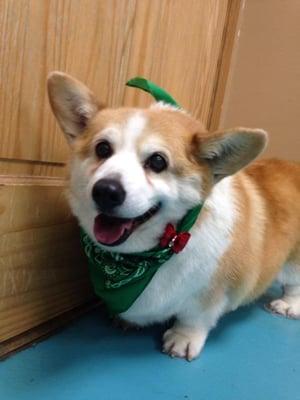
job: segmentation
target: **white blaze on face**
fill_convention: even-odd
[[[145,128],[147,123],[147,119],[146,118],[141,112],[138,112],[129,118],[124,128],[123,133],[124,146],[123,147],[124,150],[129,150],[136,151],[136,147],[137,141],[142,134]]]
[[[97,180],[116,175],[120,177],[121,182],[126,192],[125,202],[119,207],[118,214],[119,217],[132,218],[139,216],[155,205],[153,197],[152,189],[147,180],[143,165],[143,160],[140,159],[137,148],[137,144],[138,140],[142,135],[147,124],[147,119],[143,113],[139,111],[130,116],[123,124],[115,124],[110,127],[106,127],[100,136],[108,139],[111,143],[114,149],[114,154],[97,169],[90,183],[89,187],[90,191]]]

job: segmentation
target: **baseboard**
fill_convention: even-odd
[[[64,313],[29,330],[21,334],[0,343],[0,362],[18,351],[23,349],[43,340],[59,330],[68,324],[75,319],[95,308],[100,306],[101,304],[98,300],[93,300],[86,303]]]

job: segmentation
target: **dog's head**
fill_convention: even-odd
[[[255,158],[265,146],[266,138],[264,131],[240,128],[227,131],[208,134],[200,123],[186,113],[173,107],[158,103],[147,109],[126,108],[112,109],[102,107],[86,86],[68,75],[55,71],[49,76],[48,83],[50,102],[54,113],[72,149],[72,154],[69,198],[73,211],[88,234],[101,245],[111,250],[125,252],[142,251],[156,245],[167,223],[175,223],[183,217],[188,210],[205,200],[214,185],[226,176],[234,174]]]

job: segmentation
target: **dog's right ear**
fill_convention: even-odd
[[[93,94],[85,85],[72,77],[64,73],[57,71],[53,71],[48,77],[48,93],[51,106],[61,128],[65,134],[69,143],[72,143],[77,136],[84,131],[90,119],[100,110],[100,106]]]

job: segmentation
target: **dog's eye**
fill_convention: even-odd
[[[148,158],[145,164],[146,168],[150,168],[153,171],[157,173],[159,173],[166,169],[168,165],[166,159],[159,153],[154,153]]]
[[[108,158],[113,154],[113,150],[109,142],[105,140],[103,140],[96,145],[95,150],[96,154],[100,159],[104,159]]]

